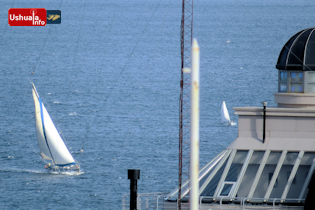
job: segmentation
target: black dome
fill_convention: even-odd
[[[315,71],[315,27],[309,28],[301,31],[293,36],[289,40],[282,49],[277,62],[276,68],[280,70],[298,70]]]

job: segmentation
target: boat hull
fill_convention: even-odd
[[[76,172],[74,173],[80,173],[80,166],[77,164],[62,166],[60,166],[48,164],[46,166],[45,164],[45,169],[47,169],[50,173],[63,174]]]

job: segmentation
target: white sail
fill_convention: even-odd
[[[225,101],[223,101],[221,109],[221,121],[224,122],[230,122],[230,117],[226,106]]]
[[[33,97],[35,105],[35,109],[36,125],[37,135],[39,146],[43,159],[53,160],[56,165],[61,165],[74,164],[75,162],[73,158],[59,134],[50,117],[36,90],[36,89],[33,83]]]
[[[52,159],[49,149],[47,145],[46,140],[44,133],[41,115],[39,97],[38,98],[36,94],[37,94],[36,89],[32,89],[33,96],[35,107],[35,111],[36,127],[38,142],[40,150],[40,153],[43,159],[49,160],[53,160]],[[35,88],[34,85],[33,87]]]

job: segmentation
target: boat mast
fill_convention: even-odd
[[[189,178],[190,146],[190,87],[191,77],[189,73],[184,73],[183,69],[191,66],[191,51],[193,28],[193,0],[182,0],[182,6],[181,29],[181,73],[180,90],[181,88],[180,97],[180,112],[179,116],[180,120],[179,125],[179,170],[178,203],[178,209],[181,209],[181,198],[182,192],[189,188],[188,184],[184,186],[184,183],[188,182]]]

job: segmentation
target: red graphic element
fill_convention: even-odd
[[[33,14],[33,10],[35,13],[34,12],[35,16],[37,14],[37,10],[35,9],[30,9],[30,14]]]
[[[45,26],[47,22],[47,16],[46,18],[47,12],[45,8],[10,8],[8,11],[8,24],[11,26]]]

